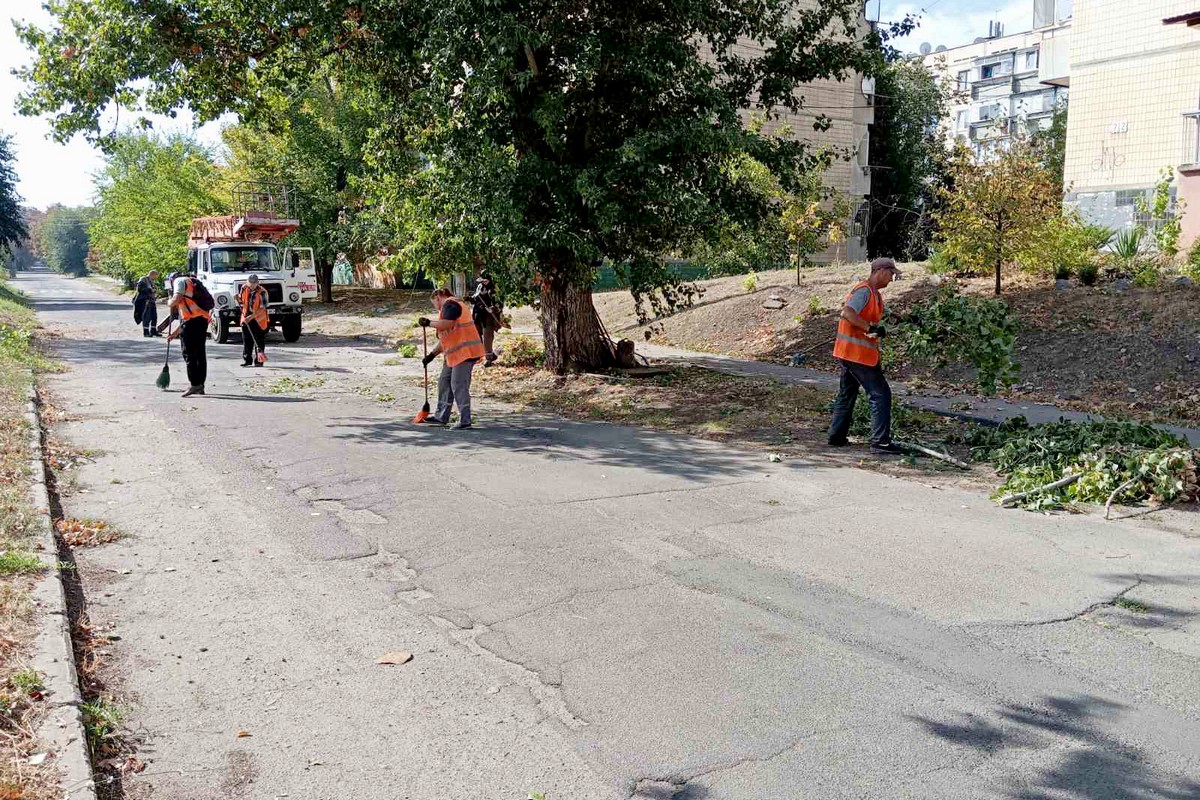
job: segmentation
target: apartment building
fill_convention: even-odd
[[[1176,194],[1188,202],[1183,217],[1185,247],[1200,233],[1200,136],[1196,133],[1200,112],[1200,0],[1078,0],[1073,26],[1071,66],[1072,96],[1068,128],[1065,179],[1068,203],[1078,208],[1087,220],[1121,229],[1146,221],[1137,218],[1136,199],[1150,192],[1165,167],[1177,171]]]
[[[992,23],[987,33],[970,44],[949,48],[939,46],[936,51],[923,45],[922,52],[926,64],[957,90],[957,96],[943,125],[947,138],[966,142],[981,155],[992,149],[1004,147],[1020,126],[1030,129],[1048,126],[1055,109],[1066,100],[1070,79],[1072,0],[1032,0],[1031,5],[1031,30],[1006,35],[999,23]]]

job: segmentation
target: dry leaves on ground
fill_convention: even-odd
[[[62,519],[55,523],[56,529],[65,543],[72,547],[85,547],[114,542],[120,538],[121,533],[103,521],[82,519]]]

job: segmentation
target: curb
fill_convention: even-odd
[[[96,791],[81,710],[82,700],[74,659],[69,618],[51,519],[37,395],[31,378],[25,417],[30,426],[30,460],[31,476],[30,499],[35,515],[35,543],[37,554],[48,570],[38,581],[32,593],[35,606],[46,616],[36,636],[33,667],[44,676],[50,710],[37,734],[58,763],[63,800],[96,800]]]

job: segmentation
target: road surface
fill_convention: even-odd
[[[208,397],[182,400],[183,366],[175,356],[169,393],[154,388],[164,348],[133,327],[130,302],[83,281],[26,272],[13,283],[32,298],[68,371],[48,381],[56,401],[71,416],[55,433],[96,453],[63,503],[67,516],[106,518],[128,535],[115,544],[77,552],[92,622],[113,634],[111,669],[147,770],[124,780],[133,796],[177,800],[230,798],[521,800],[536,791],[550,799],[795,800],[799,798],[1200,798],[1200,533],[1187,516],[1173,524],[999,510],[982,494],[935,488],[826,462],[769,463],[761,454],[677,436],[478,406],[479,430],[467,433],[409,424],[421,401],[417,362],[387,365],[388,354],[311,336],[287,346],[272,336],[267,369],[241,369],[239,345],[211,346]],[[415,654],[401,667],[375,663],[392,650]]]

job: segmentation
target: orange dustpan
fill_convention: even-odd
[[[412,423],[422,423],[430,416],[428,364],[423,364],[424,368],[424,379],[425,401],[423,406],[413,419]],[[428,353],[427,340],[427,328],[423,327],[423,354],[427,357]]]

